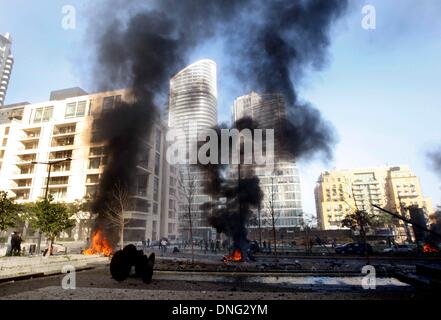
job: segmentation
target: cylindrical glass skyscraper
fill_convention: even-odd
[[[211,60],[204,59],[196,62],[183,69],[170,80],[169,109],[169,127],[172,129],[178,129],[185,133],[185,143],[188,147],[189,141],[197,139],[196,132],[201,132],[205,129],[213,127],[217,125],[217,86],[216,63]],[[181,167],[183,170],[183,183],[189,186],[189,179],[193,180],[198,187],[195,191],[191,212],[194,239],[203,239],[207,240],[214,237],[213,230],[207,223],[206,215],[200,209],[200,205],[210,200],[209,196],[203,193],[200,187],[200,183],[203,177],[200,171],[196,168]],[[188,226],[188,215],[185,208],[187,204],[184,198],[181,210],[183,236],[186,237]]]

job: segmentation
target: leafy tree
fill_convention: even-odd
[[[16,204],[13,198],[8,198],[8,193],[4,191],[0,191],[0,231],[6,231],[7,229],[15,227],[19,217],[18,216],[21,210],[21,206],[18,204]]]
[[[362,210],[355,210],[355,211],[345,216],[341,222],[342,227],[346,227],[352,230],[356,230],[360,231],[361,242],[364,243],[366,242],[366,229],[374,224],[375,224],[375,217],[371,214],[366,211]]]
[[[34,228],[38,229],[49,237],[50,241],[48,256],[52,253],[53,242],[59,233],[74,226],[75,225],[75,221],[71,219],[72,213],[70,213],[66,204],[53,202],[53,197],[49,195],[48,199],[44,199],[28,205],[30,210],[29,221]]]

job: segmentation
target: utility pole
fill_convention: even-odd
[[[262,248],[262,237],[261,220],[261,206],[259,203],[258,208],[258,220],[259,236],[259,247]]]
[[[401,196],[398,196],[399,204],[399,212],[400,212],[402,217],[405,218],[406,218],[406,213],[407,209],[404,202],[402,202],[402,200]],[[403,220],[403,225],[405,230],[406,236],[408,243],[412,243],[412,239],[410,231],[408,224],[404,221]]]
[[[71,161],[73,159],[69,158],[64,159],[55,161],[43,162],[32,161],[31,164],[43,164],[48,166],[48,172],[46,184],[44,197],[45,201],[48,201],[49,189],[49,183],[52,167],[54,165],[62,163],[67,161]],[[40,253],[41,245],[42,232],[40,230],[39,232],[39,237],[36,250],[38,254]],[[50,255],[50,247],[48,250],[48,255]]]

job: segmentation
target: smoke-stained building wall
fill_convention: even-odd
[[[179,72],[170,80],[169,109],[168,119],[170,129],[178,129],[186,136],[178,142],[187,149],[187,153],[191,152],[189,145],[189,141],[197,141],[196,133],[217,125],[217,73],[215,61],[204,59],[196,62],[188,66]],[[204,175],[196,168],[190,168],[185,165],[181,165],[179,169],[181,171],[183,183],[188,185],[190,179],[194,179],[198,187],[195,193],[192,214],[194,234],[195,238],[202,238],[206,239],[214,237],[214,229],[208,225],[207,218],[200,209],[200,205],[210,200],[210,197],[203,192],[200,186]],[[182,202],[179,207],[181,222],[181,229],[184,236],[188,233],[188,219],[185,208],[186,204]],[[189,176],[186,170],[192,170]]]
[[[301,225],[303,221],[303,215],[300,178],[298,168],[294,160],[290,161],[288,155],[281,157],[279,140],[276,139],[274,143],[275,153],[275,167],[270,169],[264,166],[256,166],[255,172],[260,181],[260,186],[264,194],[262,202],[262,208],[260,216],[261,222],[261,226],[266,227],[271,227],[271,217],[269,213],[270,199],[274,199],[274,205],[277,228],[288,228],[297,227]],[[286,116],[285,104],[283,95],[279,94],[259,94],[254,91],[249,94],[236,98],[233,105],[233,120],[236,121],[245,117],[249,117],[256,121],[259,127],[268,129],[280,127]],[[258,227],[255,225],[250,225],[251,228]],[[258,220],[259,215],[255,214]]]
[[[77,96],[69,94],[67,98],[54,94],[59,99],[39,103],[17,106],[21,112],[15,116],[5,117],[0,126],[0,190],[5,190],[21,203],[34,201],[44,196],[48,169],[46,164],[35,164],[32,162],[50,162],[69,158],[73,159],[53,166],[49,183],[49,192],[56,201],[70,202],[94,197],[109,157],[105,144],[100,137],[99,120],[103,114],[116,107],[119,101],[131,98],[130,90],[118,90]],[[170,169],[165,159],[165,124],[158,119],[155,123],[149,138],[143,142],[143,151],[137,166],[137,178],[130,191],[133,196],[130,209],[125,212],[125,218],[129,221],[125,229],[125,241],[157,240],[161,237],[177,238],[177,217],[169,214],[169,188]],[[75,215],[78,224],[69,236],[75,239],[84,239],[89,236],[90,226],[89,215],[86,213]],[[168,228],[160,228],[163,223]]]
[[[13,66],[14,60],[11,49],[12,43],[12,39],[9,33],[4,34],[6,35],[0,35],[0,107],[4,105],[7,90]]]

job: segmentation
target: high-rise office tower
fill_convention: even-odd
[[[216,66],[215,62],[208,60],[200,60],[188,66],[175,75],[170,81],[169,106],[169,128],[181,130],[185,137],[178,142],[188,147],[191,141],[195,141],[196,137],[196,133],[217,125],[217,97]],[[206,239],[214,237],[214,230],[207,223],[206,217],[200,209],[200,205],[210,200],[210,197],[201,190],[200,182],[204,177],[197,168],[183,165],[180,168],[182,175],[182,183],[188,185],[191,180],[196,181],[197,188],[192,207],[192,219],[193,233],[194,237]],[[183,223],[181,227],[184,237],[188,237],[188,219],[185,208],[185,203],[181,203],[181,218]],[[187,151],[188,155],[191,151],[189,147]]]
[[[264,166],[257,166],[255,169],[256,174],[260,180],[260,187],[264,193],[264,197],[262,201],[262,207],[260,215],[261,226],[268,227],[272,226],[271,219],[270,210],[274,209],[276,219],[275,223],[277,228],[282,229],[287,229],[300,226],[303,221],[303,214],[300,184],[299,171],[294,160],[288,161],[286,156],[281,159],[277,155],[280,151],[276,136],[274,146],[276,152],[274,169]],[[276,128],[282,125],[282,121],[286,113],[284,100],[282,94],[259,94],[252,92],[249,94],[236,98],[233,105],[233,120],[235,121],[244,117],[249,117],[258,123],[258,127],[267,129]]]
[[[14,61],[13,58],[11,49],[12,41],[10,34],[6,32],[5,36],[0,34],[0,107],[4,105],[5,98]]]

